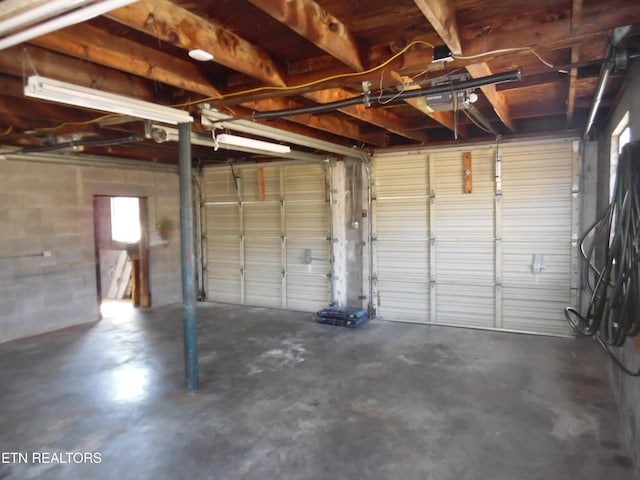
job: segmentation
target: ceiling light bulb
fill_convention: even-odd
[[[478,95],[474,92],[469,94],[469,102],[471,103],[475,103],[478,99]]]
[[[212,60],[214,58],[213,54],[210,53],[204,50],[198,49],[193,49],[188,52],[188,53],[190,57],[198,61],[202,61],[203,62]]]

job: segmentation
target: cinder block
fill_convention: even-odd
[[[26,238],[26,230],[24,225],[5,223],[0,223],[0,240],[5,239]],[[2,253],[3,256],[6,256],[10,254],[10,252]]]
[[[80,170],[83,183],[115,183],[122,184],[126,182],[125,174],[125,170],[121,170],[108,168],[98,168],[82,167]]]
[[[24,225],[25,231],[27,235],[32,235],[39,236],[44,239],[53,235],[54,229],[54,225],[48,224],[38,223],[40,224],[28,224]]]
[[[29,192],[38,191],[41,183],[40,177],[32,176],[14,175],[8,183],[6,192]]]
[[[159,198],[162,197],[179,198],[179,184],[169,183],[162,183],[156,185],[155,189],[155,193]]]
[[[141,185],[154,185],[155,183],[154,172],[146,171],[126,170],[125,173],[126,183],[130,184]]]
[[[54,196],[51,192],[39,191],[35,191],[31,191],[27,193],[24,199],[24,205],[30,207],[48,207],[55,204],[54,200]]]
[[[123,183],[117,184],[114,183],[84,182],[83,189],[85,197],[92,201],[92,195],[98,195],[132,197],[146,196],[148,197],[152,195],[155,187],[151,186],[137,185],[128,185]]]
[[[154,172],[154,177],[155,183],[159,185],[162,184],[170,184],[178,186],[179,184],[179,175],[176,173],[158,172]]]
[[[18,209],[10,209],[8,217],[8,223],[27,224],[40,224],[41,220],[40,214],[42,209],[36,208],[20,208]],[[2,215],[0,212],[0,219]]]
[[[13,208],[22,207],[26,204],[27,194],[23,192],[12,192],[4,191],[0,193],[0,205],[7,208]]]

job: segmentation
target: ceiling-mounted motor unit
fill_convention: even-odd
[[[428,112],[434,112],[451,111],[464,109],[468,109],[471,104],[476,102],[478,98],[477,94],[465,89],[464,91],[438,93],[424,96],[417,99],[418,106]]]

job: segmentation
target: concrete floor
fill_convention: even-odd
[[[0,452],[56,452],[64,461],[66,452],[99,453],[101,464],[0,463],[0,479],[377,479],[410,480],[633,479],[633,468],[623,437],[602,354],[592,342],[373,321],[355,330],[313,323],[309,314],[223,305],[208,304],[199,306],[201,393],[194,396],[183,394],[183,372],[181,306],[171,306],[144,311],[114,310],[96,324],[0,345]]]

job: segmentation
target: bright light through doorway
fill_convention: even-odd
[[[139,199],[135,197],[113,197],[111,200],[111,216],[112,238],[115,241],[130,243],[134,243],[140,241],[140,222]]]

